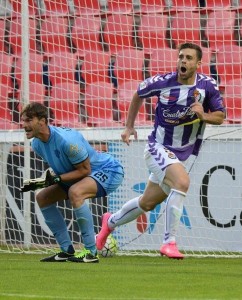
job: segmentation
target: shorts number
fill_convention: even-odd
[[[105,182],[108,178],[108,176],[101,172],[98,172],[93,175],[98,178],[101,182]]]

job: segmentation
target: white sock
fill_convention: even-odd
[[[171,191],[167,199],[165,215],[165,232],[163,242],[165,244],[172,242],[175,242],[175,238],[179,227],[179,222],[182,214],[183,208],[183,202],[186,196],[186,193],[173,189],[171,189]]]
[[[139,203],[140,196],[135,198],[134,198],[125,203],[120,210],[115,213],[111,215],[108,221],[108,225],[110,229],[114,229],[117,226],[119,226],[130,222],[135,219],[144,212],[144,210],[140,208]]]

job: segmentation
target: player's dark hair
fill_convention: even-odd
[[[21,118],[24,114],[25,115],[29,118],[37,117],[39,120],[43,118],[45,118],[47,124],[48,120],[48,108],[44,105],[40,103],[36,102],[30,102],[32,103],[27,104],[23,109],[20,114]]]
[[[191,43],[184,43],[180,45],[179,45],[178,49],[179,53],[182,49],[187,49],[187,48],[196,50],[198,60],[200,61],[201,60],[203,55],[201,47],[199,45]]]

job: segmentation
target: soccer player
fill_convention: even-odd
[[[103,197],[116,190],[121,184],[123,180],[124,174],[122,165],[109,154],[102,152],[97,152],[88,142],[79,131],[68,128],[57,127],[48,125],[48,111],[47,107],[39,103],[33,102],[24,107],[21,113],[21,118],[22,126],[25,131],[27,139],[33,138],[32,143],[33,150],[51,167],[55,174],[48,180],[49,185],[41,190],[36,196],[37,201],[46,223],[50,229],[61,249],[59,253],[43,259],[40,261],[47,262],[57,262],[70,261],[84,263],[94,263],[99,262],[95,241],[95,235],[92,215],[85,199],[97,197]],[[78,254],[74,255],[75,251],[66,226],[65,220],[56,205],[56,202],[69,199],[73,207],[75,215],[85,249]]]
[[[144,151],[144,157],[150,173],[148,183],[143,195],[130,200],[118,211],[112,214],[108,212],[102,217],[102,227],[96,239],[97,249],[101,249],[105,243],[107,236],[113,231],[115,227],[130,222],[143,213],[154,209],[156,205],[167,199],[165,217],[165,231],[162,245],[160,249],[160,254],[170,258],[183,259],[184,255],[178,250],[175,239],[179,226],[179,222],[183,209],[183,204],[190,184],[189,177],[183,163],[192,155],[198,156],[206,124],[221,125],[225,117],[225,109],[215,80],[203,74],[196,72],[202,62],[202,50],[198,45],[191,43],[185,43],[180,45],[178,52],[177,68],[176,72],[150,77],[140,84],[132,99],[128,113],[126,127],[121,135],[123,141],[129,146],[131,134],[137,140],[137,132],[134,127],[135,119],[144,98],[156,96],[157,100],[153,132],[148,136],[148,142]]]

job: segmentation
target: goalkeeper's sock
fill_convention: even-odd
[[[65,221],[61,213],[54,203],[51,205],[46,207],[40,208],[45,220],[45,222],[50,229],[54,236],[62,251],[72,254],[75,252],[69,235]]]
[[[119,226],[127,223],[131,221],[136,219],[137,217],[143,213],[144,213],[144,210],[140,207],[139,202],[140,196],[135,198],[134,198],[125,203],[120,210],[115,213],[111,215],[108,221],[108,225],[110,229],[114,229],[117,226]]]
[[[183,209],[183,203],[186,196],[186,193],[173,189],[171,189],[171,191],[167,198],[165,216],[165,232],[163,242],[165,244],[172,242],[175,242],[175,238],[178,230],[179,224]]]
[[[90,210],[88,205],[84,202],[84,204],[78,208],[74,208],[74,211],[79,229],[81,233],[82,239],[82,241],[84,245],[87,250],[90,250],[93,255],[96,255],[96,249],[95,234],[94,229],[93,218]]]

